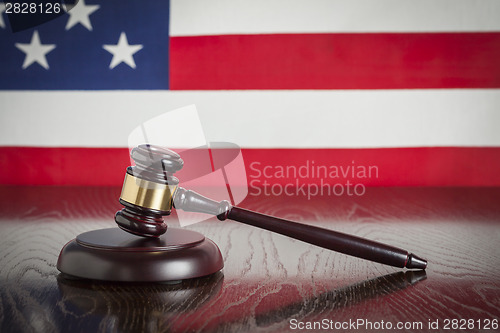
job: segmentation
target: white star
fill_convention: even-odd
[[[126,64],[135,69],[136,67],[133,55],[134,54],[143,48],[143,45],[129,45],[126,35],[123,31],[119,38],[118,45],[103,45],[104,49],[114,55],[113,56],[109,68],[112,69],[122,62],[126,63]]]
[[[15,46],[26,54],[22,68],[25,69],[31,65],[32,63],[36,62],[44,68],[49,70],[49,66],[46,59],[45,55],[54,49],[57,46],[54,44],[47,44],[45,45],[41,44],[40,38],[37,30],[35,30],[32,36],[31,42],[28,44],[16,43]]]
[[[0,3],[0,26],[1,28],[5,28],[5,24],[3,18],[3,14],[5,11],[5,5],[2,1],[2,3]]]
[[[74,26],[79,23],[81,24],[90,31],[92,31],[92,26],[89,17],[92,13],[99,9],[101,7],[98,5],[86,5],[84,0],[79,0],[76,5],[70,8],[68,5],[65,9],[70,16],[66,25],[65,30],[69,30]]]

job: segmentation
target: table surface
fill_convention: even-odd
[[[456,331],[461,327],[463,332],[495,332],[500,318],[500,188],[368,188],[364,196],[322,197],[284,197],[250,196],[239,206],[264,213],[357,235],[400,247],[428,259],[429,265],[424,275],[379,264],[336,253],[260,229],[231,221],[221,222],[213,218],[186,228],[200,232],[217,243],[225,261],[224,270],[210,277],[191,280],[176,284],[141,284],[107,283],[64,279],[55,266],[63,245],[82,232],[115,226],[113,214],[122,207],[117,201],[121,189],[104,187],[29,187],[1,186],[0,194],[0,332],[155,332],[214,331],[227,332],[286,331],[301,327],[351,332],[368,331],[388,331],[423,332]],[[174,214],[167,219],[170,226],[179,226]],[[396,329],[399,322],[409,329]]]

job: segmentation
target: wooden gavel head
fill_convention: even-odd
[[[121,229],[140,236],[151,237],[158,237],[166,232],[167,226],[162,217],[170,214],[173,203],[173,195],[180,181],[172,175],[183,167],[183,161],[178,154],[166,148],[147,144],[143,144],[133,149],[130,155],[136,164],[127,168],[121,195],[119,201],[125,207],[115,214],[115,221]]]

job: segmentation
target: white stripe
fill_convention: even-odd
[[[500,111],[500,89],[478,90],[361,90],[317,91],[304,90],[296,91],[128,91],[0,92],[0,145],[33,146],[126,147],[129,133],[144,121],[173,109],[192,104],[196,104],[207,140],[232,142],[244,147],[346,147],[484,146],[500,146]],[[168,132],[169,126],[181,126],[177,124],[166,123],[163,128]]]
[[[428,32],[482,31],[500,31],[500,1],[496,0],[330,0],[288,0],[284,1],[268,0],[171,0],[171,9],[170,34],[174,36],[275,33],[316,33],[339,32]]]

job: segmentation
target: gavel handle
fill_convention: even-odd
[[[334,251],[377,262],[403,268],[406,264],[409,255],[407,251],[359,237],[309,225],[299,223],[258,213],[237,207],[232,207],[227,216],[229,219],[271,231],[296,239]]]
[[[363,238],[309,225],[299,223],[251,211],[231,205],[226,201],[216,202],[192,191],[179,188],[174,198],[174,206],[186,211],[207,213],[215,215],[221,220],[229,219],[264,229],[331,250],[353,256],[380,263],[402,268],[408,268],[425,269],[427,265],[426,261],[412,254],[405,250]]]

